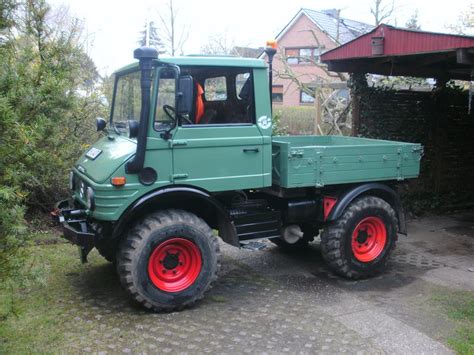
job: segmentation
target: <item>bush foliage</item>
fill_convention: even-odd
[[[93,129],[93,118],[102,114],[104,109],[101,99],[99,76],[93,62],[87,55],[82,47],[81,24],[63,9],[52,10],[44,0],[27,0],[23,2],[12,0],[2,0],[0,7],[0,204],[0,282],[10,275],[19,246],[25,242],[24,213],[30,210],[50,210],[55,201],[66,195],[67,177],[73,162],[89,143],[96,138]]]

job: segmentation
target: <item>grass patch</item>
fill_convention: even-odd
[[[106,262],[93,252],[90,264],[82,266],[79,260],[76,247],[69,244],[58,244],[48,245],[41,244],[27,248],[28,255],[26,267],[37,269],[41,276],[40,281],[21,288],[0,288],[0,353],[7,354],[57,352],[59,347],[64,349],[66,339],[64,333],[69,328],[68,323],[73,321],[63,314],[68,307],[74,307],[70,302],[75,299],[74,278],[77,278],[77,271],[81,268],[90,268]],[[55,236],[44,236],[44,240],[55,239]],[[13,308],[14,312],[10,312]]]
[[[296,106],[294,107],[274,107],[274,114],[280,116],[280,123],[282,127],[285,127],[285,129],[289,134],[296,135],[309,135],[314,134],[314,123],[316,112],[314,106]]]
[[[294,135],[315,135],[315,128],[316,110],[313,105],[307,106],[281,106],[273,105],[273,113],[279,121],[279,125],[282,131],[283,131],[287,134]],[[320,122],[320,127],[325,134],[330,134],[337,135],[337,133],[329,122]],[[344,127],[340,127],[344,135],[351,135],[351,129]]]
[[[474,354],[474,293],[463,291],[456,291],[436,296],[435,299],[442,307],[445,313],[456,325],[455,334],[447,340],[449,345],[459,354],[467,355],[470,354]]]
[[[210,295],[209,298],[211,301],[218,303],[223,303],[227,302],[227,300],[224,296],[220,295]]]

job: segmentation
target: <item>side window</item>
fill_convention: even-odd
[[[242,91],[244,85],[250,77],[250,73],[241,73],[236,76],[236,82],[235,80],[236,86],[236,90],[237,98],[240,100],[245,99],[246,93]]]
[[[206,101],[223,101],[227,100],[227,89],[226,78],[223,76],[219,76],[221,77],[207,78],[204,83],[204,94]]]
[[[175,78],[160,78],[158,84],[158,94],[155,115],[155,129],[167,129],[168,126],[173,123],[172,119],[169,115],[170,114],[174,115],[175,98],[176,82]],[[172,110],[168,109],[168,115],[165,111],[165,106],[170,106]]]

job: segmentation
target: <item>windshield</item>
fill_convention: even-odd
[[[112,109],[111,124],[117,133],[128,133],[128,120],[133,120],[140,121],[141,103],[140,72],[139,70],[134,72],[119,76],[116,82],[115,96]]]
[[[112,110],[111,125],[118,134],[124,133],[128,134],[128,121],[133,120],[140,121],[141,103],[140,71],[136,71],[124,75],[120,75],[116,81],[115,98]],[[158,83],[158,94],[155,112],[154,125],[156,130],[165,130],[173,126],[174,116],[176,82],[172,72],[162,69]],[[152,84],[151,93],[153,89],[155,71],[152,71]]]

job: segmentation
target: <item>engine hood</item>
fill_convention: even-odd
[[[79,158],[75,165],[76,169],[97,183],[103,183],[124,163],[136,153],[136,141],[120,136],[110,136],[101,138]]]

